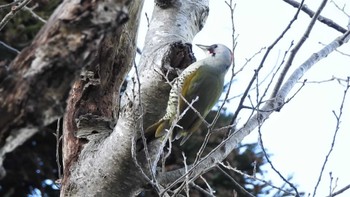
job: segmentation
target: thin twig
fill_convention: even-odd
[[[16,4],[20,1],[22,0],[16,0],[12,2],[7,4],[1,5],[0,4],[0,9],[3,9],[11,6]]]
[[[19,54],[20,52],[20,51],[12,47],[1,41],[0,40],[0,45],[1,45],[7,49],[8,50],[12,52],[12,53]]]
[[[185,189],[186,187],[185,192],[186,190],[186,195],[187,197],[191,196],[189,194],[189,178],[187,175],[185,180],[186,184]],[[189,171],[188,170],[187,162],[186,161],[186,157],[184,153],[182,152],[184,167],[185,165],[185,172]]]
[[[329,195],[332,196],[333,191],[332,187],[333,183],[333,179],[332,172],[329,172],[330,179],[329,190]]]
[[[345,10],[345,8],[346,4],[344,4],[342,8],[334,1],[332,0],[329,2],[334,4],[333,5],[339,10],[342,11],[343,14],[349,18],[350,18],[350,16]]]
[[[264,50],[266,49],[266,47],[262,47],[261,49],[260,47],[260,50],[256,52],[250,57],[247,59],[246,57],[244,65],[237,71],[234,73],[234,77],[235,76],[244,70],[244,69],[248,64],[250,62],[258,55]]]
[[[207,181],[203,176],[200,176],[201,180],[205,183],[210,192],[210,194],[214,196],[215,191],[212,189],[210,185]]]
[[[32,0],[24,0],[24,1],[18,4],[18,6],[14,6],[12,7],[10,12],[1,20],[0,25],[0,31],[2,30],[4,26],[8,23],[9,20],[13,18],[18,11],[19,11],[31,1]]]
[[[342,118],[343,110],[344,105],[347,94],[350,87],[350,77],[348,77],[348,82],[343,94],[343,97],[340,105],[338,114],[333,110],[332,112],[336,119],[336,125],[332,141],[330,148],[326,156],[322,166],[321,169],[317,182],[314,189],[313,196],[314,197],[315,197],[320,181],[321,183],[322,175],[323,173],[329,157],[332,152],[335,145],[335,141],[337,136],[337,134],[340,128],[341,118]]]
[[[342,82],[347,82],[347,79],[338,78],[338,77],[333,76],[329,79],[322,80],[316,81],[308,81],[305,83],[312,84],[319,84],[329,82],[336,81],[340,84],[342,84]],[[300,82],[303,83],[305,82]]]
[[[196,99],[192,100],[192,101],[186,109],[179,115],[177,115],[177,117],[173,122],[166,136],[164,141],[163,142],[167,139],[168,139],[171,134],[173,130],[177,125],[177,122],[183,118],[183,117],[194,103],[199,100],[197,96]],[[176,185],[177,181],[176,183],[174,182],[175,183],[171,184],[160,193],[160,196],[164,195],[165,191],[166,192]],[[177,192],[175,192],[177,195],[179,191],[180,192],[185,185],[186,183],[186,181],[185,181],[180,185],[181,186],[177,188]],[[187,173],[186,171],[182,177],[183,178],[190,177],[189,173],[192,171],[188,170]],[[192,182],[190,181],[189,181],[187,182]],[[179,178],[178,180],[180,180]]]
[[[286,57],[288,53],[291,49],[294,44],[293,40],[290,44],[289,48],[286,50],[283,56],[282,60],[277,68],[275,72],[273,72],[272,76],[270,81],[265,89],[264,93],[263,94],[260,99],[261,100],[257,102],[259,103],[257,104],[262,103],[262,101],[265,97],[266,96],[268,91],[272,85],[272,83],[277,75],[277,74],[282,67]],[[259,107],[259,106],[260,105],[256,106]],[[274,68],[273,69],[274,71]]]
[[[281,105],[283,106],[290,102],[301,90],[305,85],[307,81],[306,79],[305,79],[302,84],[298,89],[290,98],[286,99],[286,101]]]
[[[216,196],[212,194],[207,191],[199,186],[192,182],[193,183],[190,183],[192,187],[193,187],[207,196],[211,197],[215,197]]]
[[[277,63],[275,65],[262,81],[259,84],[259,86],[267,80],[270,76],[272,74],[271,80],[270,81],[265,91],[264,95],[265,95],[272,83],[276,75],[280,69],[284,62],[286,56],[290,49],[293,45],[293,41],[290,46],[285,52],[281,62],[278,66]],[[264,47],[259,50],[261,51],[256,52],[251,58],[247,59],[246,58],[246,62],[244,66],[249,62],[257,55],[262,52],[263,49],[266,49],[266,47]],[[245,93],[241,93],[241,94],[236,95],[228,99],[228,102],[236,98],[242,97],[241,96]],[[249,91],[249,92],[255,90],[256,87],[254,85]],[[276,71],[274,71],[276,67],[277,67]]]
[[[138,106],[141,113],[140,118],[140,124],[139,128],[141,129],[140,134],[141,132],[142,143],[143,141],[144,150],[147,162],[150,172],[152,179],[151,183],[154,188],[158,193],[160,190],[155,174],[156,166],[153,167],[152,165],[151,158],[149,153],[147,144],[147,140],[144,133],[143,124],[143,111],[144,113],[141,97],[141,84],[137,67],[136,62],[134,62],[134,66],[136,78],[138,83],[138,88],[139,102]],[[133,141],[134,143],[136,139],[133,139]]]
[[[145,15],[147,23],[147,27],[149,28],[150,24],[150,22],[147,12],[145,12]]]
[[[298,42],[291,51],[290,55],[276,83],[275,87],[271,96],[271,98],[275,98],[278,92],[281,87],[284,80],[286,76],[288,71],[292,64],[296,55],[309,36],[317,20],[317,19],[324,8],[328,0],[323,0],[320,5],[319,7],[313,16],[306,30],[303,35]]]
[[[228,161],[226,166],[222,162],[218,163],[225,168],[233,171],[241,175],[249,178],[255,180],[259,181],[265,184],[270,186],[271,187],[280,191],[284,192],[289,195],[293,195],[294,196],[295,194],[288,192],[290,191],[285,190],[280,187],[275,186],[270,183],[271,182],[266,181],[263,179],[261,179],[255,176],[252,176],[241,171],[236,169],[229,165]]]
[[[235,33],[236,31],[235,30],[234,15],[234,11],[236,7],[236,4],[234,4],[233,5],[232,0],[230,0],[230,2],[225,1],[225,3],[229,8],[230,12],[230,16],[232,32],[231,36],[232,38],[232,44],[233,54],[235,53],[235,49],[237,45],[237,43]],[[235,73],[234,71],[235,67],[235,59],[233,59],[233,63],[232,70],[233,76]],[[232,79],[231,80],[232,82]]]
[[[335,192],[330,196],[326,196],[329,197],[334,197],[340,194],[349,189],[350,189],[350,184],[346,186],[339,190]]]
[[[240,111],[241,111],[243,104],[247,95],[251,88],[251,87],[257,76],[256,75],[262,68],[264,64],[267,57],[276,44],[281,40],[286,33],[291,27],[292,25],[297,19],[300,12],[301,7],[299,7],[293,18],[282,32],[276,39],[267,49],[257,69],[247,87],[240,100],[238,107],[235,112],[231,120],[231,123],[229,124],[233,124],[236,120]],[[304,0],[302,0],[301,5],[303,5]]]
[[[24,6],[24,10],[28,11],[33,17],[34,18],[45,24],[47,21],[41,17],[33,11],[36,7],[37,6],[32,6],[34,7],[30,8],[26,6]]]
[[[243,187],[230,175],[225,171],[218,165],[216,165],[216,168],[228,178],[230,179],[230,180],[234,185],[240,192],[240,194],[241,192],[243,196],[253,197],[255,196],[250,193]]]
[[[57,119],[56,134],[55,133],[56,141],[56,162],[58,170],[58,179],[61,179],[62,178],[61,165],[60,160],[61,162],[59,151],[60,153],[60,144],[62,137],[61,135],[60,137],[60,122],[61,118],[59,118]]]
[[[151,183],[152,186],[153,184],[152,180],[148,177],[139,163],[137,159],[136,152],[136,134],[132,137],[133,139],[132,138],[131,151],[131,156],[133,160],[134,163],[141,173],[146,180],[147,182]]]
[[[271,167],[285,183],[286,183],[296,192],[296,196],[299,197],[300,195],[296,187],[290,182],[285,178],[284,177],[275,167],[272,163],[270,159],[269,158],[268,154],[266,153],[262,138],[261,127],[261,125],[260,124],[258,128],[259,138],[259,142],[261,146],[261,148],[265,157],[267,161]]]
[[[262,52],[262,51],[266,49],[266,47],[262,47],[259,51],[255,53],[250,57],[248,59],[246,58],[244,65],[237,71],[236,72],[235,74],[234,72],[234,76],[235,76],[239,73],[243,71],[244,69],[248,64],[249,63],[250,63],[252,59]],[[242,94],[236,95],[227,99],[227,102],[229,102],[234,99],[242,96],[245,93],[240,93]],[[251,91],[255,89],[256,88],[254,87],[249,90]],[[270,74],[269,74],[265,77],[267,78]],[[221,100],[218,101],[222,102]]]

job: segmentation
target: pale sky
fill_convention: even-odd
[[[312,194],[320,172],[321,167],[331,144],[336,125],[336,120],[332,111],[339,113],[339,107],[345,88],[335,81],[318,84],[307,84],[296,97],[279,112],[272,114],[262,127],[262,132],[265,148],[272,154],[271,159],[276,168],[286,177],[293,175],[292,183],[299,185],[298,190]],[[245,61],[262,48],[270,45],[287,25],[297,10],[280,0],[261,1],[255,0],[236,0],[235,18],[236,34],[238,34],[238,43],[235,53],[235,60],[237,69],[243,65]],[[345,101],[342,120],[334,148],[323,175],[321,183],[318,188],[316,196],[325,196],[329,194],[330,183],[329,172],[332,172],[334,179],[338,179],[335,190],[339,190],[350,183],[350,170],[348,161],[350,145],[350,94]],[[223,0],[211,0],[210,5],[210,13],[204,29],[194,38],[194,43],[207,44],[222,43],[230,47],[232,46],[231,36],[232,32],[229,9]],[[333,76],[345,79],[350,75],[350,69],[349,64],[350,56],[345,56],[333,51],[331,55],[317,63],[304,77],[310,81],[319,81],[329,79]],[[310,56],[341,34],[318,22],[292,64],[289,74]],[[269,56],[261,73],[261,81],[268,74],[275,65],[280,63],[283,55],[292,41],[296,43],[304,32],[310,20],[306,14],[301,13],[298,20]],[[252,60],[245,69],[235,79],[232,89],[231,95],[237,95],[242,93],[262,58],[264,51]],[[349,18],[335,7],[333,3],[328,3],[321,15],[329,18],[345,28],[348,24]],[[153,1],[146,1],[141,18],[141,26],[139,36],[138,46],[142,48],[147,28],[145,11],[151,19]],[[277,186],[283,184],[266,163],[266,179],[272,179]],[[321,0],[310,0],[305,2],[309,8],[316,10]],[[242,142],[257,142],[258,138],[256,130]],[[338,49],[350,55],[350,43]],[[203,54],[198,48],[194,48],[197,59],[203,58]],[[234,112],[238,99],[227,107]],[[336,0],[337,5],[343,6],[346,0]],[[338,196],[350,196],[349,190]],[[350,7],[345,7],[346,12],[350,15]],[[245,120],[244,112],[241,117],[242,124]],[[228,73],[227,79],[231,78]]]

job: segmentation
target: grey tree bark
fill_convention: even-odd
[[[127,21],[128,16],[125,9],[125,1],[122,0],[118,1],[88,1],[80,2],[67,0],[62,3],[51,16],[47,23],[41,30],[33,41],[30,46],[24,49],[9,66],[0,66],[0,162],[1,166],[6,153],[10,152],[27,140],[41,129],[63,115],[66,104],[66,100],[73,81],[79,77],[81,71],[86,68],[92,66],[96,59],[101,42],[107,34],[118,29],[123,24]],[[0,175],[4,175],[5,171],[3,169]]]
[[[143,128],[157,120],[164,113],[170,88],[160,72],[168,75],[170,79],[176,77],[178,72],[185,68],[194,61],[190,43],[195,35],[203,26],[208,14],[208,1],[191,1],[156,2],[146,39],[140,63],[137,68],[139,75],[135,75],[128,84],[125,93],[123,94],[120,109],[117,102],[108,102],[115,107],[113,113],[105,113],[112,108],[96,99],[106,100],[100,91],[105,89],[101,76],[92,80],[90,76],[95,76],[101,69],[93,69],[86,72],[83,79],[75,82],[71,91],[64,123],[64,176],[62,182],[61,196],[135,196],[148,182],[139,169],[147,170],[147,165],[137,166],[132,155],[132,140]],[[120,71],[114,71],[119,79],[124,79],[127,72],[133,65],[134,54],[136,50],[135,39],[136,34],[130,32],[137,32],[136,26],[139,16],[142,2],[132,2],[128,7],[130,20],[119,33],[112,35],[111,40],[116,37],[120,37],[119,41],[114,43],[116,47],[114,66],[119,67]],[[118,99],[118,94],[122,81],[114,79],[113,83],[115,88],[111,88],[110,98]],[[138,163],[147,164],[145,157],[140,157]],[[113,130],[111,129],[114,123],[116,123]],[[114,115],[119,112],[118,117]],[[125,70],[121,65],[125,66]]]

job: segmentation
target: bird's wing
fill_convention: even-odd
[[[178,123],[183,129],[181,136],[191,135],[200,125],[202,121],[213,106],[222,92],[222,87],[223,81],[219,76],[215,75],[204,67],[199,67],[198,70],[190,75],[184,80],[181,92],[186,101],[190,104],[198,96],[198,100],[191,105],[196,109],[196,111],[202,115],[201,119],[194,110],[188,109],[184,116],[180,119]],[[181,115],[188,106],[186,102],[180,97],[179,106],[179,115]],[[184,138],[184,139],[188,139],[189,136]]]

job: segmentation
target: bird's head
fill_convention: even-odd
[[[215,65],[218,64],[217,66],[224,66],[226,71],[230,66],[232,64],[233,58],[233,54],[229,48],[222,44],[214,44],[209,46],[197,44],[196,45],[207,53],[207,60],[215,64]]]

